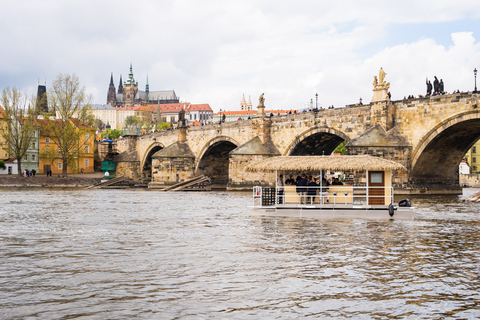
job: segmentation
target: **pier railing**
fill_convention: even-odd
[[[393,188],[389,186],[373,187],[375,186],[357,186],[334,185],[327,187],[303,186],[267,187],[255,186],[253,190],[254,206],[291,205],[296,204],[322,206],[326,205],[330,206],[335,205],[387,205],[393,202],[394,192]]]

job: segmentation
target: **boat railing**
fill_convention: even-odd
[[[349,205],[387,205],[393,202],[394,196],[394,192],[393,187],[387,186],[367,186],[335,185],[329,186],[303,186],[267,187],[255,186],[253,189],[254,207],[288,204],[296,204],[322,206]]]

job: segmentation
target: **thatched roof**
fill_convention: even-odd
[[[358,156],[287,156],[273,157],[253,163],[247,166],[245,170],[249,172],[275,172],[276,170],[283,171],[310,171],[310,172],[323,170],[340,171],[383,171],[390,170],[395,171],[397,170],[406,171],[405,166],[393,161],[366,155]]]

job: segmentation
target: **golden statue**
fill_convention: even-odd
[[[382,67],[381,66],[379,73],[379,82],[380,84],[384,84],[386,82],[384,81],[386,73],[384,72]]]

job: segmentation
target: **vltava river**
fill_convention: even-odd
[[[0,319],[332,319],[475,319],[480,317],[480,203],[462,203],[459,196],[410,197],[417,215],[415,221],[330,221],[310,219],[249,217],[247,205],[251,205],[250,193],[215,192],[199,193],[168,193],[144,190],[111,190],[1,189],[0,224]],[[465,189],[467,195],[477,190]]]

